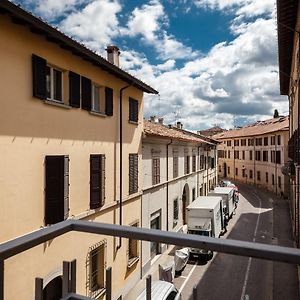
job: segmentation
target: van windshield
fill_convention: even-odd
[[[193,234],[205,236],[210,236],[210,232],[208,231],[204,231],[192,230],[188,230],[189,235],[190,234]]]

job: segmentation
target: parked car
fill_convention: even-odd
[[[176,288],[172,283],[165,281],[160,280],[153,282],[151,288],[151,299],[156,300],[182,300],[181,295]],[[146,289],[138,296],[137,300],[146,300]]]

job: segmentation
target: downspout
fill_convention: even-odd
[[[166,231],[169,231],[169,196],[169,181],[168,183],[169,177],[169,168],[168,170],[169,164],[169,145],[171,145],[173,141],[171,138],[170,144],[169,142],[166,146]]]
[[[123,175],[123,166],[122,168],[123,162],[123,137],[122,126],[123,124],[122,119],[123,107],[122,109],[123,95],[123,91],[128,88],[132,85],[132,83],[120,89],[119,97],[120,99],[120,107],[119,111],[120,115],[120,122],[119,124],[120,140],[119,159],[120,163],[119,182],[120,186],[119,193],[119,225],[122,225],[122,187],[123,179],[122,181]],[[123,238],[119,237],[119,245],[117,246],[117,250],[121,248],[122,244],[122,239]]]
[[[275,158],[274,156],[275,160],[275,193],[277,196],[278,189],[277,185],[278,183],[277,168],[277,136],[276,134],[274,135],[275,139],[275,156],[274,154]]]

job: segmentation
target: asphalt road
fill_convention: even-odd
[[[175,278],[174,283],[177,288],[181,291],[183,300],[192,299],[193,287],[197,285],[197,299],[214,300],[214,299],[245,300],[275,299],[294,300],[300,300],[298,281],[297,269],[295,265],[237,256],[220,253],[215,253],[213,259],[207,263],[196,261],[189,261],[187,265],[180,276]],[[267,191],[258,189],[252,186],[238,184],[240,192],[240,199],[236,213],[229,223],[227,233],[220,238],[225,238],[286,246],[293,247],[292,231],[287,201],[276,197]]]

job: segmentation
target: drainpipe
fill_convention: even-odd
[[[120,135],[120,141],[119,158],[120,164],[119,181],[120,186],[119,195],[120,199],[119,200],[119,225],[122,225],[122,194],[123,170],[122,166],[123,162],[123,156],[122,158],[123,152],[123,139],[122,124],[123,126],[122,118],[123,108],[122,110],[123,95],[123,91],[128,88],[132,85],[132,83],[120,89],[119,97],[120,99],[120,111],[119,109],[120,117],[119,129]],[[117,246],[117,250],[121,248],[122,244],[122,239],[123,238],[119,237],[119,245]]]
[[[169,208],[169,181],[168,183],[169,177],[169,168],[168,170],[169,162],[169,145],[171,145],[173,141],[172,139],[169,141],[171,142],[166,145],[166,231],[169,231],[169,210],[168,212]]]
[[[277,195],[278,190],[277,189],[278,180],[277,175],[277,136],[275,133],[275,156],[274,154],[275,158],[274,156],[275,160],[275,194]]]

